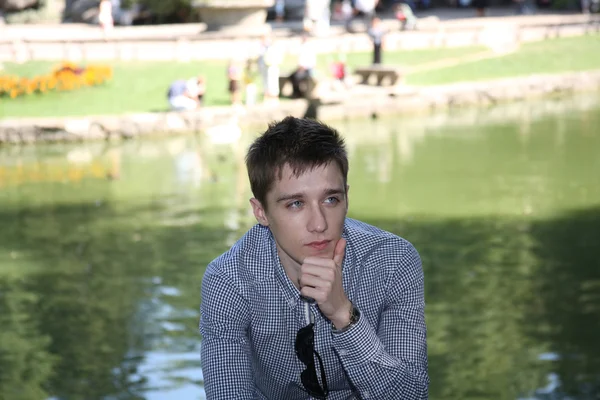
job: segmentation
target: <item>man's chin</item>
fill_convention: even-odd
[[[313,257],[328,258],[332,259],[333,257],[333,252],[330,248],[330,246],[326,247],[328,248],[322,249],[316,249],[310,248],[308,252],[307,253],[307,257]]]

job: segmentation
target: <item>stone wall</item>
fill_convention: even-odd
[[[62,0],[25,0],[15,1],[8,2],[23,7],[16,12],[6,13],[6,20],[12,24],[56,24],[61,22],[64,5]],[[37,6],[34,8],[23,8],[27,6],[32,4]]]
[[[308,102],[304,100],[282,101],[278,107],[259,105],[248,108],[210,107],[194,112],[178,113],[174,112],[134,114],[121,116],[107,116],[0,120],[0,144],[11,144],[45,142],[126,139],[147,135],[197,133],[220,127],[262,125],[270,121],[280,119],[288,115],[316,117],[323,120],[335,120],[374,116],[396,115],[468,106],[490,106],[511,101],[522,101],[552,95],[562,95],[586,91],[600,91],[600,70],[595,71],[550,75],[540,75],[473,83],[473,82],[422,88],[399,86],[391,89],[375,88],[368,90],[360,86],[336,97]]]

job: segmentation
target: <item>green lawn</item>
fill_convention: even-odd
[[[435,85],[466,81],[476,81],[521,76],[533,74],[554,73],[600,69],[600,34],[566,38],[553,39],[545,41],[525,44],[515,53],[501,57],[484,60],[422,73],[416,72],[407,77],[407,83],[415,85]]]
[[[202,72],[207,78],[206,105],[225,105],[229,103],[226,79],[226,61],[184,63],[170,62],[113,62],[114,80],[103,87],[88,88],[68,93],[52,93],[41,96],[36,95],[14,99],[0,99],[0,117],[57,116],[72,116],[167,110],[166,93],[169,83],[178,78],[187,78]],[[547,73],[588,70],[600,68],[600,34],[579,37],[556,39],[524,45],[518,52],[507,56],[422,72],[415,71],[407,76],[407,83],[415,85],[429,85],[527,75],[535,73]],[[385,53],[384,58],[385,64],[395,64],[413,67],[444,59],[466,56],[486,51],[480,47],[408,51]],[[55,63],[47,62],[32,62],[22,65],[7,63],[4,69],[10,74],[29,76],[47,73]],[[371,53],[351,53],[346,56],[349,68],[370,63]],[[319,74],[324,75],[329,73],[329,65],[334,59],[334,55],[321,55],[319,59]],[[285,61],[283,72],[293,67],[293,57]]]

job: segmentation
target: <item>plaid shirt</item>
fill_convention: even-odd
[[[419,254],[409,242],[397,236],[361,222],[347,218],[342,236],[347,240],[343,269],[343,287],[348,297],[361,313],[357,324],[345,332],[335,333],[330,322],[320,313],[316,304],[310,305],[315,321],[315,348],[323,358],[330,392],[328,400],[348,399],[407,400],[428,398],[428,387],[426,329],[424,318],[424,278]],[[203,336],[201,349],[202,365],[207,400],[260,399],[280,400],[309,399],[300,382],[300,375],[305,367],[295,354],[294,345],[297,331],[307,325],[304,302],[299,291],[287,277],[279,260],[274,239],[269,228],[256,224],[228,251],[209,264],[203,279],[200,330]]]

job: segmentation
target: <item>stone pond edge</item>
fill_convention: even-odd
[[[264,126],[269,122],[291,115],[298,117],[307,116],[326,121],[345,120],[355,118],[413,114],[471,106],[488,107],[507,102],[523,101],[557,95],[566,95],[579,92],[600,91],[600,69],[592,71],[537,75],[477,82],[471,82],[425,87],[413,87],[401,85],[393,89],[383,88],[356,93],[350,92],[351,96],[341,94],[335,98],[309,101],[305,100],[282,101],[277,105],[261,104],[249,107],[209,107],[193,112],[136,113],[119,115],[49,118],[24,118],[0,120],[0,145],[52,142],[79,142],[93,140],[116,140],[155,135],[171,135],[208,132],[226,132],[228,127],[237,126],[245,127]]]

